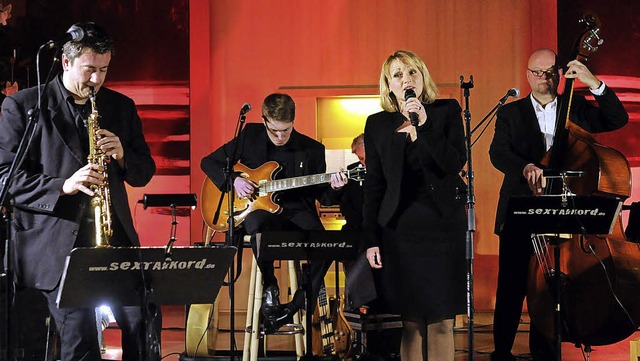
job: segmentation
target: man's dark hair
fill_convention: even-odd
[[[68,59],[72,61],[81,55],[84,48],[89,48],[98,54],[103,54],[110,52],[113,56],[114,52],[114,43],[104,29],[92,22],[86,23],[77,23],[74,25],[84,30],[84,36],[78,41],[72,40],[64,44],[63,48],[63,52]]]
[[[288,94],[275,93],[267,96],[263,101],[262,110],[263,116],[265,116],[278,121],[292,122],[295,118],[295,104],[292,98]]]

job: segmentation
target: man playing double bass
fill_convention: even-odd
[[[515,360],[511,352],[519,323],[527,287],[529,260],[533,252],[531,235],[525,231],[504,228],[508,201],[511,196],[540,195],[546,184],[540,162],[553,144],[556,124],[556,112],[564,99],[557,92],[559,80],[564,73],[557,63],[557,55],[550,49],[539,49],[530,56],[526,72],[531,91],[529,96],[506,105],[498,110],[494,136],[489,151],[492,164],[504,174],[496,216],[495,232],[499,237],[499,266],[493,331],[495,351],[491,355],[491,361]],[[580,61],[574,60],[567,64],[566,78],[579,80],[589,87],[599,106],[588,103],[584,97],[574,94],[569,117],[572,122],[591,133],[611,131],[623,127],[628,121],[628,115],[616,94],[594,75]],[[529,339],[529,346],[534,360],[555,360],[553,346],[532,324]]]

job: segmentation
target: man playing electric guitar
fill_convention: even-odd
[[[326,172],[325,149],[322,144],[294,130],[295,104],[291,97],[285,94],[276,93],[266,97],[262,106],[262,114],[263,124],[248,123],[237,138],[229,142],[201,160],[201,167],[204,172],[219,189],[226,189],[225,166],[229,157],[232,165],[238,162],[250,168],[257,168],[269,161],[276,161],[281,168],[274,178],[282,179],[322,173]],[[315,200],[328,206],[335,197],[332,193],[346,184],[347,178],[343,172],[331,174],[330,185],[326,183],[278,193],[276,201],[281,208],[279,212],[273,213],[264,209],[256,209],[247,215],[242,223],[247,233],[252,235],[265,231],[288,230],[324,230],[316,209]],[[279,290],[272,261],[268,262],[258,262],[258,266],[263,275],[263,289],[262,312],[265,317],[265,331],[269,333],[292,321],[292,315],[304,306],[304,298],[302,292],[296,292],[291,302],[281,305],[279,301]],[[254,199],[259,185],[235,172],[231,176],[237,197],[241,199]],[[316,299],[325,274],[331,262],[314,261],[310,263],[310,280],[312,288],[312,300]],[[255,237],[251,237],[255,255],[256,248]]]

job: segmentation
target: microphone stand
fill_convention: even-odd
[[[242,108],[237,121],[236,130],[234,136],[235,141],[232,148],[231,155],[227,154],[226,165],[224,170],[226,181],[226,187],[228,206],[228,229],[225,241],[225,246],[234,246],[235,234],[234,202],[235,198],[235,192],[232,175],[233,173],[233,163],[236,158],[236,153],[239,142],[243,142],[243,138],[240,137],[246,118]],[[229,281],[228,285],[229,289],[230,305],[230,349],[229,353],[230,361],[234,361],[235,353],[235,286],[235,258],[233,258],[229,269]],[[241,258],[237,261],[241,264]],[[238,255],[242,254],[240,251]]]
[[[499,100],[499,101],[485,116],[474,128],[470,131],[471,135],[476,132],[477,129],[481,126],[491,117],[495,114],[500,107],[504,105],[504,104],[508,98],[509,94],[506,95],[506,96]],[[515,95],[516,97],[519,95]],[[472,83],[472,78],[471,81]],[[488,123],[487,126],[489,125]]]
[[[467,276],[467,308],[468,326],[467,330],[468,338],[468,361],[474,360],[474,275],[473,263],[474,259],[474,233],[476,229],[475,218],[474,174],[473,169],[471,139],[471,114],[469,108],[469,103],[470,89],[474,87],[472,74],[468,82],[464,82],[464,76],[460,75],[460,84],[465,100],[465,108],[463,112],[465,121],[465,140],[467,156],[467,170],[465,173],[467,180],[467,221],[466,244]]]
[[[24,160],[36,130],[39,115],[41,107],[41,96],[46,90],[53,76],[53,70],[59,61],[59,50],[57,51],[50,68],[43,88],[41,89],[39,85],[39,64],[40,52],[49,44],[44,44],[38,49],[36,58],[38,77],[38,95],[36,105],[27,112],[27,123],[14,158],[11,164],[8,172],[0,181],[0,207],[5,206],[5,213],[3,218],[6,223],[6,236],[4,248],[4,257],[3,261],[4,271],[1,276],[4,277],[3,284],[5,291],[5,330],[4,337],[5,347],[2,353],[5,360],[10,360],[10,346],[11,310],[15,291],[13,281],[11,238],[11,223],[13,208],[13,201],[7,203],[7,198],[9,193],[9,189],[17,171]]]
[[[471,143],[471,138],[478,128],[489,119],[490,122],[497,111],[507,101],[508,95],[501,99],[475,127],[471,130],[471,114],[469,108],[469,103],[470,89],[474,87],[473,77],[471,74],[469,82],[464,82],[464,76],[460,76],[460,87],[463,89],[465,101],[464,117],[465,121],[465,141],[467,156],[467,170],[465,173],[467,180],[467,208],[468,224],[466,240],[467,280],[467,304],[469,356],[468,361],[474,361],[474,288],[473,284],[474,276],[473,264],[474,254],[474,234],[476,230],[475,217],[475,199],[474,176],[472,156],[472,148],[475,142]]]

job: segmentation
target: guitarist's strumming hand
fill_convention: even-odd
[[[378,269],[382,268],[382,260],[379,247],[372,247],[367,249],[366,253],[366,257],[371,267],[374,268]]]
[[[330,185],[331,183],[331,188],[335,190],[341,188],[348,182],[348,178],[345,173],[343,171],[331,174],[331,180]]]
[[[234,181],[234,185],[235,191],[237,196],[242,199],[247,198],[254,200],[256,197],[255,192],[258,187],[256,183],[250,180],[240,176],[237,176]]]

